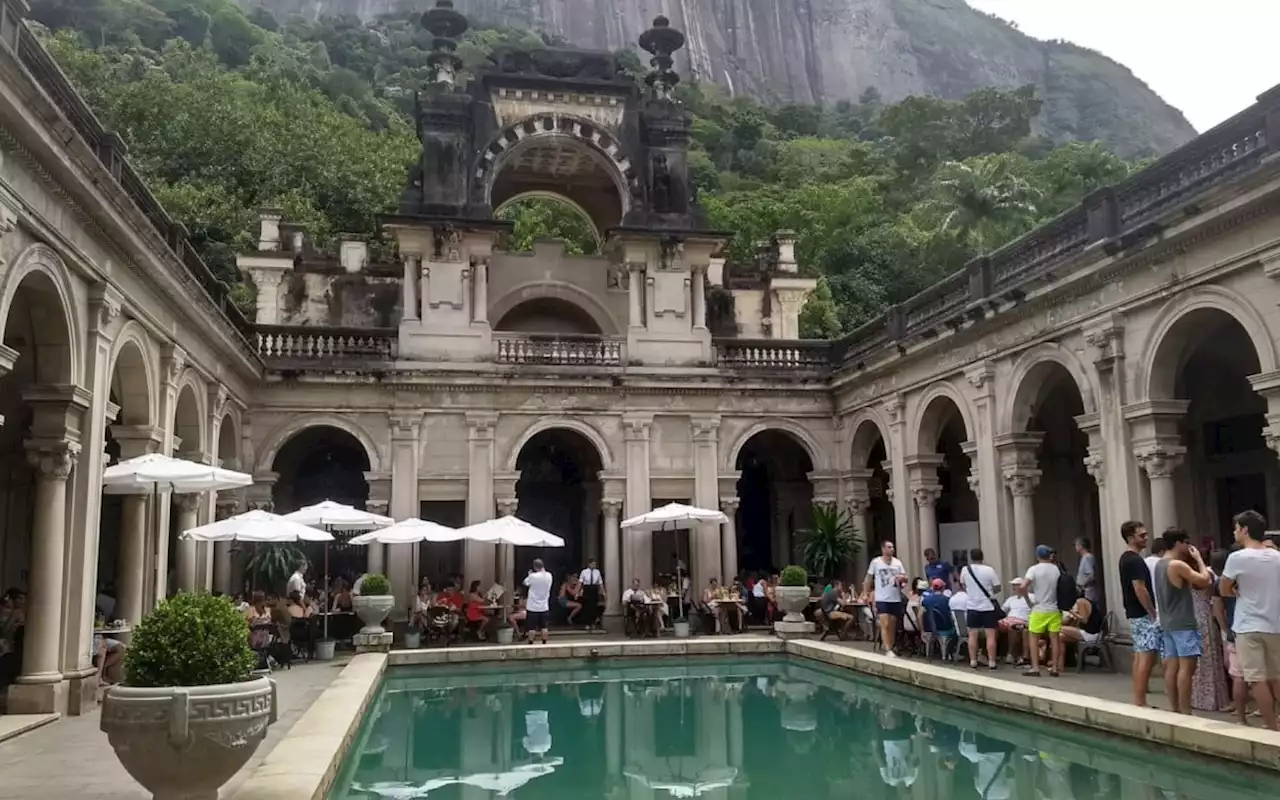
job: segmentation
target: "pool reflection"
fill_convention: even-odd
[[[847,673],[775,659],[731,662],[677,661],[674,668],[634,662],[601,668],[549,669],[548,665],[524,664],[524,672],[480,667],[461,673],[392,673],[330,798],[454,799],[522,798],[663,800],[667,798],[910,798],[914,800],[1173,800],[1217,800],[1228,792],[1236,799],[1280,797],[1277,776],[1228,765],[1212,765],[1181,753],[1164,753],[1078,729],[1052,727],[997,709],[941,701],[934,695],[851,677]]]

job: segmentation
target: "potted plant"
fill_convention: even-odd
[[[355,611],[364,624],[360,634],[380,634],[385,632],[382,622],[387,618],[387,614],[394,606],[395,599],[391,592],[390,582],[384,574],[372,573],[364,577],[361,586],[361,593],[355,597],[353,603]]]
[[[181,593],[161,604],[135,628],[125,660],[125,684],[107,689],[99,722],[118,758],[130,775],[157,798],[216,798],[219,788],[248,762],[277,716],[276,687],[272,679],[251,677],[258,660],[250,646],[247,620],[222,596]]]
[[[808,584],[808,574],[804,568],[794,565],[790,565],[783,569],[779,578],[779,585],[776,590],[776,602],[785,615],[782,622],[787,623],[805,623],[803,613],[808,605],[810,597],[810,590]]]
[[[847,511],[840,510],[834,503],[815,503],[812,507],[812,525],[800,533],[805,543],[804,550],[805,562],[810,574],[832,578],[839,576],[862,548],[855,532],[855,528]]]

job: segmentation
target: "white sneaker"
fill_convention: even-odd
[[[889,658],[897,658],[896,652],[892,650],[885,651],[885,656]]]

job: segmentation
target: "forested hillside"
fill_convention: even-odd
[[[247,16],[229,0],[33,0],[31,17],[45,25],[48,47],[107,125],[125,136],[132,158],[167,208],[187,225],[211,268],[237,284],[233,253],[252,247],[257,208],[277,204],[322,242],[342,231],[375,235],[375,216],[394,208],[418,144],[406,115],[426,77],[431,38],[409,15],[384,17],[367,24],[355,19],[279,20],[260,10]],[[976,91],[960,102],[915,97],[885,105],[874,91],[831,107],[797,105],[769,108],[743,98],[729,99],[713,86],[683,85],[679,95],[694,114],[695,179],[714,228],[739,232],[732,249],[734,261],[749,264],[757,241],[784,227],[798,231],[800,261],[824,278],[819,298],[805,311],[807,335],[836,336],[1077,202],[1088,192],[1126,176],[1134,166],[1093,143],[1052,144],[1030,134],[1041,104],[1034,88]],[[517,223],[514,245],[559,232],[578,250],[593,246],[578,219],[562,208],[527,205],[510,211]],[[526,31],[493,28],[469,31],[459,52],[468,68],[476,69],[498,45],[547,46],[542,38]],[[641,62],[628,53],[631,72],[642,75]]]

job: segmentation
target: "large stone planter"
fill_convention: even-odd
[[[810,597],[810,589],[806,586],[778,586],[775,590],[775,596],[778,607],[785,613],[783,621],[789,623],[801,623],[805,622],[803,614],[808,605]]]
[[[101,710],[100,729],[106,733],[119,761],[136,781],[153,794],[154,800],[217,800],[219,788],[236,774],[249,760],[277,718],[276,687],[272,679],[262,678],[239,683],[209,686],[153,688],[111,687],[106,693]]]
[[[359,595],[354,598],[354,609],[364,625],[360,632],[362,634],[381,634],[385,632],[382,622],[386,619],[395,602],[394,595],[377,595],[373,596]]]

